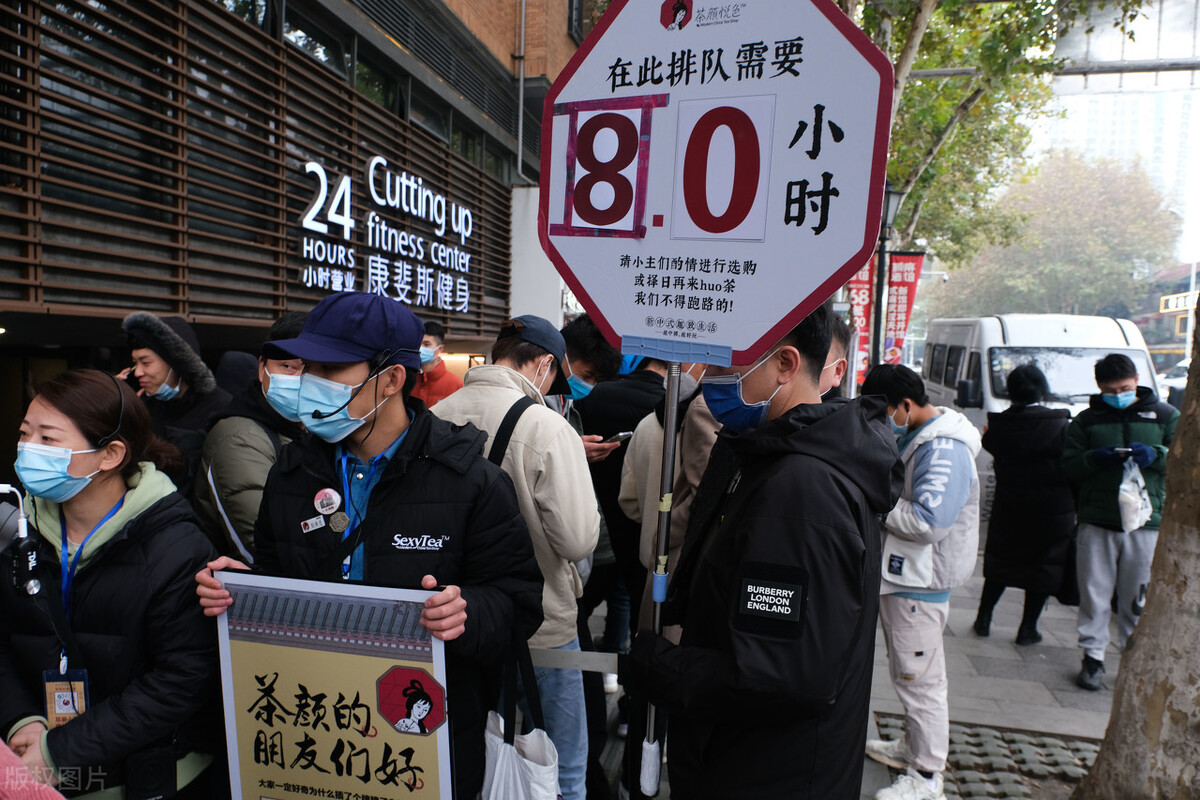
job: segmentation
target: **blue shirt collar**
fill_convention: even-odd
[[[386,448],[370,461],[377,464],[381,471],[395,455],[411,428],[412,415],[409,411],[410,425]],[[339,443],[336,447],[335,454],[335,464],[340,462],[342,456],[349,456],[352,464],[368,466],[344,445]]]

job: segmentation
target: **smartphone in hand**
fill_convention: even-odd
[[[602,441],[603,444],[616,443],[625,441],[632,437],[633,433],[632,431],[625,431],[616,433]]]

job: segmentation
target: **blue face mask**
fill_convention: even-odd
[[[595,386],[583,380],[572,374],[568,379],[568,384],[570,388],[571,398],[576,401],[581,400],[589,394]]]
[[[701,383],[702,393],[709,410],[717,421],[732,431],[740,431],[755,427],[766,420],[771,401],[782,387],[780,384],[767,400],[751,404],[746,402],[742,396],[742,381],[766,361],[774,351],[744,374],[714,376],[706,375]]]
[[[436,356],[435,348],[420,347],[419,351],[420,355],[420,361],[423,367],[430,364],[435,360]]]
[[[269,377],[269,385],[264,395],[268,402],[276,412],[289,421],[300,422],[299,409],[301,375],[281,374],[268,373]]]
[[[75,496],[86,487],[100,470],[83,477],[70,476],[68,467],[74,454],[98,452],[96,449],[76,451],[61,447],[22,442],[17,445],[16,473],[27,492],[33,496],[58,503],[64,502]]]
[[[179,393],[179,381],[174,387],[170,386],[169,381],[173,370],[169,370],[166,379],[160,387],[150,396],[161,401],[169,401],[175,398]]]
[[[307,429],[320,438],[330,443],[339,442],[361,427],[366,421],[388,398],[384,398],[374,409],[362,418],[355,418],[350,415],[348,405],[353,398],[355,391],[365,385],[366,381],[356,386],[350,386],[309,374],[302,374],[300,383],[298,402],[298,419]],[[377,377],[373,375],[368,381]]]
[[[1116,409],[1124,409],[1132,405],[1137,400],[1136,391],[1129,391],[1116,394],[1109,394],[1105,393],[1101,395],[1102,400],[1110,406]]]
[[[896,412],[888,416],[894,435],[898,438],[902,436],[907,432],[908,428],[907,420],[905,424],[902,425],[897,423],[894,418],[895,413],[899,411],[899,407],[897,407]],[[909,414],[907,419],[911,418],[911,414]]]

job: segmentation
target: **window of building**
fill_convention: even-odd
[[[449,107],[432,93],[414,84],[412,91],[409,110],[411,121],[417,124],[430,133],[445,141],[449,141],[450,119],[450,112]]]
[[[215,0],[228,11],[256,27],[262,27],[266,18],[267,8],[266,0]]]
[[[394,113],[398,113],[400,108],[398,101],[400,94],[398,81],[392,76],[377,67],[370,61],[360,57],[356,65],[356,84],[358,91],[382,107]]]
[[[583,33],[584,23],[584,0],[568,0],[568,33],[577,44],[582,43],[584,37]]]
[[[511,183],[511,160],[507,154],[490,146],[484,148],[483,159],[483,170],[502,183]]]
[[[346,45],[329,32],[328,26],[323,26],[295,11],[289,5],[287,9],[283,32],[283,38],[324,64],[337,73],[344,76],[349,74],[351,65],[351,56]]]
[[[454,128],[451,134],[450,144],[452,151],[472,164],[479,166],[482,150],[482,135],[480,131],[462,122],[457,115],[454,120]]]

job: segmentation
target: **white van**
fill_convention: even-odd
[[[1088,406],[1089,396],[1097,392],[1094,375],[1094,363],[1108,353],[1118,352],[1130,356],[1138,371],[1140,384],[1159,391],[1153,364],[1141,333],[1131,321],[1109,317],[1044,314],[1007,314],[987,317],[933,320],[929,323],[922,370],[927,392],[935,405],[959,408],[981,431],[987,427],[987,413],[1004,411],[1009,405],[1005,382],[1010,371],[1021,364],[1034,363],[1045,373],[1052,395],[1046,406],[1068,408],[1073,417]],[[981,450],[977,462],[981,484],[981,519],[988,519],[994,494],[994,478],[990,454]]]

